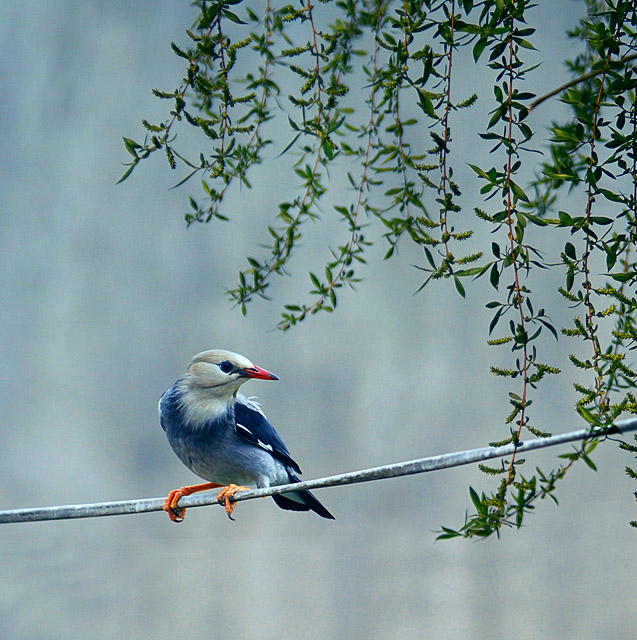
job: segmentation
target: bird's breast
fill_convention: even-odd
[[[176,454],[185,465],[198,476],[208,481],[226,485],[232,483],[265,487],[275,484],[282,484],[288,481],[287,471],[282,463],[275,459],[266,451],[247,442],[237,434],[234,413],[232,406],[222,413],[212,418],[196,421],[192,419],[193,413],[188,411],[188,405],[177,396],[163,399],[160,407],[162,420],[169,443]]]

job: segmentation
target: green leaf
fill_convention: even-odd
[[[247,23],[240,19],[237,15],[232,12],[228,10],[224,9],[223,11],[222,9],[222,15],[226,18],[237,24],[241,24],[242,25],[247,24]]]
[[[333,160],[335,153],[334,154],[335,149],[333,144],[329,138],[325,137],[322,142],[322,148],[325,155],[329,160]]]
[[[418,91],[419,97],[419,103],[422,109],[426,114],[432,118],[435,118],[436,116],[435,110],[431,99],[427,93],[419,89]]]
[[[123,137],[123,141],[126,149],[134,158],[138,157],[136,150],[144,148],[140,144],[129,138]]]
[[[298,133],[291,141],[277,156],[278,157],[279,157],[285,154],[296,142],[302,134],[303,133]]]
[[[474,267],[466,269],[460,270],[454,272],[456,276],[463,277],[467,277],[476,275],[480,274],[484,272],[484,267]]]
[[[527,49],[534,50],[538,50],[530,42],[522,38],[520,38],[514,37],[514,41],[521,46]]]
[[[637,271],[626,271],[628,272],[615,273],[611,273],[605,274],[609,277],[616,281],[621,282],[626,282],[633,279],[637,276]]]
[[[489,335],[490,335],[500,319],[501,316],[505,309],[505,307],[501,306],[496,312],[489,325],[489,329],[488,331]]]
[[[116,184],[119,184],[127,179],[130,175],[136,166],[137,165],[137,161],[133,161],[128,167],[122,176],[117,180]]]
[[[443,532],[436,537],[436,540],[452,539],[458,537],[462,535],[460,532],[443,526],[441,528]]]
[[[475,62],[477,62],[481,56],[484,50],[487,46],[490,40],[485,36],[481,36],[476,43],[473,48],[473,57]]]
[[[494,263],[491,269],[489,277],[491,286],[497,290],[499,285],[500,275],[497,263]]]
[[[174,53],[180,57],[181,57],[187,60],[190,60],[190,56],[176,45],[175,43],[171,43],[171,47]]]
[[[577,408],[578,413],[590,424],[593,426],[602,426],[600,421],[598,417],[597,417],[591,412],[580,404]]]
[[[547,328],[553,335],[556,340],[558,340],[558,335],[556,330],[551,323],[546,320],[542,318],[537,318],[539,322]]]
[[[423,246],[423,250],[428,261],[432,268],[436,268],[435,262],[432,255],[431,251],[425,246]]]
[[[600,216],[590,216],[590,221],[596,224],[603,225],[609,225],[613,223],[615,221],[611,218]]]
[[[524,191],[521,187],[511,180],[510,184],[514,193],[518,198],[526,203],[530,202],[528,197]]]
[[[182,185],[189,180],[201,169],[197,168],[196,168],[188,174],[174,185],[170,187],[170,190],[175,189]]]
[[[476,173],[481,177],[490,182],[493,182],[490,176],[479,167],[475,165],[469,163],[469,165],[474,171]]]
[[[459,278],[454,276],[454,280],[455,286],[459,294],[464,298],[465,296],[465,290]]]
[[[589,468],[596,472],[597,471],[597,467],[596,466],[593,462],[586,454],[582,454],[581,458]]]
[[[484,511],[484,507],[479,496],[475,490],[470,485],[469,492],[471,500],[475,507],[477,512],[480,513]]]

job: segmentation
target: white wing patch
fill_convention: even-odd
[[[254,436],[250,430],[243,425],[239,423],[236,423],[236,427],[241,430],[247,434],[252,438],[254,438]]]
[[[237,422],[236,427],[246,433],[249,437],[251,441],[256,440],[256,444],[263,449],[271,453],[273,452],[273,448],[271,444],[267,444],[263,442],[257,438],[255,436],[248,428],[241,424]]]

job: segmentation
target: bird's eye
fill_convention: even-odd
[[[233,371],[233,365],[230,361],[226,360],[224,361],[223,361],[218,365],[222,372],[226,373],[227,374]]]

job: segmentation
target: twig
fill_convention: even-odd
[[[236,494],[231,500],[240,501],[280,494],[296,490],[313,489],[345,485],[416,474],[470,464],[490,459],[512,455],[517,452],[524,452],[612,434],[637,431],[637,416],[616,421],[610,429],[584,429],[554,436],[526,441],[516,446],[512,444],[500,447],[488,447],[445,454],[306,481],[299,483],[245,491]],[[0,524],[120,515],[162,511],[165,497],[112,502],[21,509],[0,511]],[[217,504],[216,495],[208,493],[182,497],[179,507],[196,507]]]
[[[566,83],[546,94],[538,98],[530,104],[528,111],[531,111],[548,99],[582,82],[607,71],[607,67],[605,68],[600,68],[576,78]],[[637,59],[637,54],[626,56],[620,59],[621,64]]]
[[[508,37],[509,55],[508,69],[509,85],[508,97],[507,150],[506,179],[506,204],[508,235],[514,275],[513,289],[511,293],[515,298],[514,306],[518,309],[520,319],[519,324],[520,331],[524,336],[528,336],[526,329],[526,320],[523,307],[524,299],[520,282],[520,272],[523,265],[519,265],[520,251],[522,244],[522,236],[514,232],[516,225],[513,224],[513,214],[517,212],[512,196],[513,156],[517,154],[518,143],[513,140],[513,128],[514,124],[513,107],[514,103],[513,84],[518,75],[514,70],[514,62],[518,59],[513,45],[514,19],[511,18],[511,29]],[[529,383],[528,371],[530,362],[528,351],[528,341],[525,337],[523,344],[522,387],[522,393],[520,417],[517,422],[518,427],[515,439],[520,439],[523,428],[528,425],[529,421],[526,414],[526,409],[529,404],[527,396]],[[515,477],[515,465],[516,451],[514,451],[509,464],[505,487],[510,487]],[[504,508],[505,496],[501,494],[499,500],[500,509]]]

